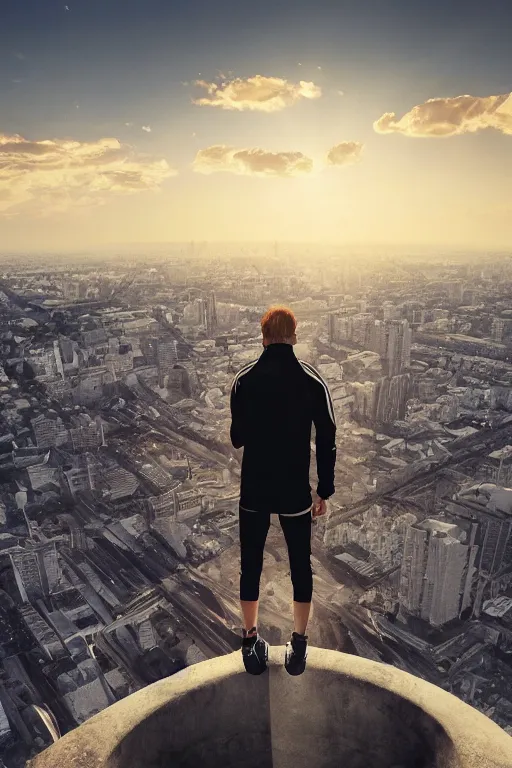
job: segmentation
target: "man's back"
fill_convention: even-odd
[[[336,429],[332,404],[327,386],[318,372],[310,364],[297,360],[291,344],[269,344],[258,360],[242,368],[235,377],[231,390],[231,407],[232,415],[231,438],[234,447],[244,447],[240,505],[243,509],[292,515],[308,511],[312,503],[309,479],[311,429],[314,422],[316,429],[317,466],[319,476],[318,495],[326,499],[334,492],[335,436]]]

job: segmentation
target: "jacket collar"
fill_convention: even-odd
[[[274,358],[275,357],[284,358],[295,357],[293,345],[284,343],[273,343],[265,347],[263,353],[265,356]]]

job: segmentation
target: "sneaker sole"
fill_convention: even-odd
[[[265,641],[264,665],[262,668],[261,663],[259,667],[250,665],[255,664],[252,660],[254,656],[245,657],[242,651],[242,656],[246,672],[252,675],[256,676],[262,674],[267,670],[267,666],[269,651],[269,645]]]
[[[305,671],[307,659],[307,652],[300,666],[295,669],[290,669],[291,653],[292,649],[290,644],[287,644],[286,648],[285,663],[285,668],[288,673],[292,676],[297,676],[301,675]]]

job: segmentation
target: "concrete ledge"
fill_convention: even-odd
[[[239,651],[194,666],[146,688],[112,706],[66,736],[31,762],[30,768],[229,768],[242,765],[246,768],[398,768],[512,768],[512,738],[490,720],[443,690],[394,668],[354,656],[310,647],[307,670],[301,677],[291,678],[283,668],[284,647],[271,647],[269,672],[254,678],[245,672]]]

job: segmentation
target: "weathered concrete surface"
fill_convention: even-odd
[[[269,672],[255,678],[245,673],[240,652],[203,662],[155,684],[114,705],[69,734],[32,761],[30,768],[221,768],[240,766],[249,768],[409,768],[512,768],[512,738],[487,718],[440,689],[392,667],[337,652],[310,648],[307,671],[300,677],[290,677],[283,668],[284,647],[272,647]]]
[[[298,678],[291,678],[282,667],[271,669],[270,697],[272,732],[273,766],[280,768],[339,768],[404,768],[409,765],[418,768],[512,768],[512,738],[486,717],[448,693],[422,680],[390,666],[328,650],[310,649],[306,673]]]

